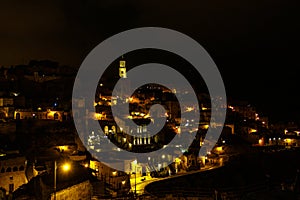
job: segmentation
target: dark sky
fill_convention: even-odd
[[[61,63],[78,67],[90,50],[106,38],[123,30],[145,26],[156,26],[174,29],[182,32],[196,39],[210,54],[215,61],[223,76],[228,95],[232,96],[238,99],[248,99],[260,109],[270,112],[274,118],[293,119],[300,119],[299,90],[297,67],[299,69],[299,24],[300,18],[298,0],[194,0],[185,1],[173,0],[132,1],[116,0],[85,0],[80,1],[72,0],[63,1],[57,0],[35,1],[27,1],[5,0],[0,2],[0,65],[26,64],[30,59],[50,59]]]

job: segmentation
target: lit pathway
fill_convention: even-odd
[[[196,171],[185,172],[178,174],[162,178],[153,178],[150,176],[145,176],[146,178],[147,179],[143,181],[141,180],[145,177],[137,177],[136,180],[136,186],[135,183],[135,178],[131,178],[130,180],[131,184],[131,192],[133,192],[134,194],[135,190],[137,195],[142,195],[144,194],[144,190],[147,185],[153,182],[158,181],[169,179],[177,177],[184,176],[190,174],[198,173],[204,171],[215,169],[220,167],[222,166],[206,166],[201,169]]]

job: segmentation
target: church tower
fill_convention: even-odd
[[[119,74],[120,78],[127,78],[126,71],[126,61],[122,59],[121,61],[120,59],[119,66]]]
[[[126,61],[125,60],[123,55],[119,61],[119,75],[120,79],[119,80],[120,84],[118,88],[115,88],[115,91],[116,89],[118,95],[117,96],[119,97],[119,101],[123,102],[127,102],[131,94],[129,94],[130,92],[130,81],[127,77]]]

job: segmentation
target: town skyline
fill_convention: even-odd
[[[45,1],[41,2],[35,1],[26,2],[10,1],[1,4],[0,13],[1,13],[0,64],[5,66],[21,64],[26,64],[32,59],[42,60],[47,59],[59,62],[63,65],[68,65],[78,68],[89,52],[97,45],[105,39],[122,31],[137,27],[154,26],[174,29],[190,36],[202,45],[212,57],[219,69],[224,80],[227,92],[231,96],[252,101],[260,107],[272,112],[272,115],[282,115],[291,120],[297,117],[300,112],[300,107],[297,101],[299,95],[297,94],[298,86],[296,69],[298,65],[297,52],[297,47],[299,43],[299,29],[296,25],[300,16],[297,10],[297,1],[293,0],[285,1],[278,0],[270,2],[266,1],[258,3],[248,0],[242,2],[237,0],[210,2],[191,1],[185,4],[174,1],[154,2],[143,3],[138,1],[123,2],[119,1],[110,2],[106,1],[100,3],[93,0],[84,2],[58,1]]]
[[[224,74],[221,74],[224,82],[228,101],[240,101],[251,105],[256,107],[261,113],[264,113],[270,117],[270,120],[276,123],[279,122],[293,122],[300,123],[300,115],[298,115],[298,104],[292,104],[296,101],[292,98],[289,103],[289,99],[284,98],[283,100],[279,97],[278,100],[272,101],[268,98],[263,100],[258,96],[254,96],[255,93],[250,93],[256,88],[249,87],[252,89],[246,90],[243,92],[235,91],[239,88],[231,87],[229,86],[234,83],[224,77]],[[142,54],[131,53],[129,64],[133,64],[132,66],[128,66],[128,70],[134,67],[138,64],[149,62],[164,62],[170,64],[167,66],[174,67],[177,60],[179,64],[184,64],[180,60],[176,59],[172,61],[173,57],[170,57],[166,59],[156,58],[154,57],[158,55],[157,52],[150,56],[146,57],[138,58]],[[52,66],[64,69],[67,68],[72,72],[72,81],[74,81],[77,71],[80,68],[67,65],[63,65],[58,61],[47,59],[41,60],[35,59],[31,59],[28,63],[12,65],[0,65],[4,69],[8,69],[13,68],[17,66],[26,66],[30,67],[33,63],[37,62],[42,62],[49,63],[50,69]],[[202,79],[199,82],[201,92],[206,91],[206,86]],[[269,93],[275,93],[276,88],[270,88],[268,92],[264,95],[268,95]],[[116,65],[112,71],[111,74],[115,73],[117,69]],[[119,58],[112,63],[115,65]],[[32,73],[32,70],[28,70],[28,74]],[[279,94],[276,96],[282,96],[284,94],[280,95]],[[177,70],[181,68],[177,66]],[[279,100],[281,103],[277,104]],[[71,92],[71,89],[67,92]],[[270,100],[271,102],[265,102]],[[257,92],[260,93],[260,91]]]
[[[300,25],[299,0],[241,0],[184,1],[176,0],[150,1],[128,0],[43,0],[10,0],[0,2],[0,200],[39,199],[51,200],[70,199],[179,199],[192,197],[213,200],[236,199],[300,199],[300,142],[299,63]],[[201,65],[203,60],[206,66],[192,66],[196,63]],[[155,49],[156,44],[162,49]]]

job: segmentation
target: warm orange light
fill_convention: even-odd
[[[64,151],[68,150],[68,146],[59,146],[60,151]]]
[[[286,139],[285,138],[285,142],[290,143],[292,142],[292,139],[288,139],[290,138]]]
[[[148,114],[143,117],[145,118],[150,118],[150,115]]]
[[[181,127],[176,127],[176,132],[179,134],[181,134]]]
[[[223,149],[221,145],[220,147],[216,147],[216,151],[218,152],[222,152]]]
[[[186,107],[186,111],[189,112],[193,111],[195,109],[192,107]]]
[[[253,133],[258,131],[255,129],[250,128],[249,133]]]
[[[205,129],[208,129],[209,127],[209,125],[205,124],[207,125],[203,125],[204,130]]]
[[[96,120],[99,120],[103,117],[101,113],[95,113],[94,116]]]
[[[71,169],[71,165],[69,163],[65,163],[62,167],[63,171],[67,172],[68,171]]]

